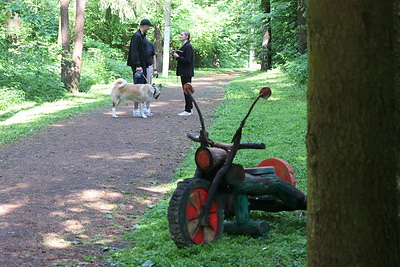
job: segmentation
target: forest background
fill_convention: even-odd
[[[183,0],[171,2],[171,49],[179,49],[178,35],[183,29],[192,32],[192,43],[195,49],[195,65],[197,72],[201,68],[234,68],[248,67],[251,54],[262,70],[279,67],[288,72],[294,81],[305,86],[307,79],[307,52],[305,38],[305,12],[308,12],[310,71],[307,101],[310,126],[307,139],[311,154],[307,179],[312,190],[308,191],[309,203],[318,203],[308,207],[308,216],[315,225],[309,224],[309,233],[319,233],[308,240],[309,266],[374,265],[397,266],[399,256],[398,205],[399,156],[399,96],[399,6],[397,1],[378,2],[370,0],[332,2],[328,0],[323,1],[279,0],[238,0],[216,1]],[[138,28],[139,21],[145,17],[155,24],[148,37],[155,45],[157,53],[162,53],[166,1],[100,0],[0,0],[0,120],[4,121],[15,113],[9,107],[27,102],[38,105],[90,90],[94,84],[107,84],[119,77],[127,77],[126,55],[130,37]],[[78,87],[69,87],[61,74],[61,62],[74,63],[73,54],[81,50],[76,41],[82,43],[82,65]],[[75,48],[66,52],[63,46],[61,28],[72,34],[65,40]],[[69,18],[67,25],[60,23],[62,13]],[[332,33],[340,33],[340,38],[332,38]],[[84,17],[84,25],[75,23]],[[64,4],[64,13],[60,11],[60,5]],[[169,70],[175,70],[172,63]],[[315,145],[320,140],[322,145]]]
[[[154,43],[157,54],[157,66],[161,71],[166,11],[166,0],[143,0],[79,0],[73,1],[61,0],[0,0],[0,9],[2,13],[0,27],[0,111],[25,101],[32,101],[36,103],[53,101],[62,98],[67,94],[88,91],[94,84],[106,84],[119,77],[123,77],[128,68],[125,62],[131,36],[138,28],[141,19],[148,18],[155,26],[149,31],[148,39]],[[298,83],[305,85],[307,77],[307,64],[305,24],[305,2],[300,0],[253,0],[249,1],[239,0],[219,1],[179,0],[171,2],[170,37],[170,49],[178,49],[181,45],[178,37],[181,31],[188,30],[192,33],[192,43],[195,49],[195,68],[245,68],[255,64],[264,70],[282,65]],[[61,77],[61,62],[76,63],[72,56],[76,51],[82,60],[78,83],[74,89]],[[62,44],[62,22],[60,8],[63,4],[68,8],[67,27],[68,46],[74,47],[65,53],[65,44]],[[78,36],[82,36],[82,51],[80,55],[76,44]],[[77,21],[84,16],[84,27],[80,30]],[[83,4],[83,14],[78,14],[78,6]],[[174,69],[174,61],[168,67]]]
[[[143,17],[148,19],[155,25],[149,30],[148,39],[154,43],[158,55],[157,69],[161,70],[165,26],[166,0],[151,1],[113,0],[0,0],[1,19],[0,30],[0,122],[5,122],[20,111],[43,105],[47,102],[55,102],[91,91],[94,85],[107,84],[120,77],[131,78],[131,69],[125,64],[131,36],[138,28],[138,24]],[[304,89],[307,79],[307,56],[305,46],[305,34],[304,3],[297,0],[283,1],[256,0],[249,1],[239,0],[217,1],[179,0],[171,2],[171,30],[170,49],[178,49],[181,45],[178,36],[184,30],[189,30],[195,51],[195,71],[198,75],[201,69],[207,68],[211,72],[219,72],[223,69],[256,67],[264,71],[280,66]],[[73,63],[75,59],[73,55],[80,49],[82,58],[78,88],[71,88],[62,76],[62,67],[65,62]],[[294,258],[305,261],[304,223],[289,238],[296,239],[291,245],[301,247],[295,251],[289,249],[288,261]],[[21,126],[2,128],[1,145],[16,139],[24,133],[30,133],[34,127],[30,124],[26,127]],[[85,14],[83,28],[77,27],[78,17]],[[176,66],[171,59],[169,66],[172,76]],[[81,49],[76,44],[79,36],[83,37]],[[79,6],[84,3],[83,14],[79,14]],[[61,19],[67,10],[68,20]],[[69,47],[67,52],[65,41],[66,35]],[[129,251],[129,262],[133,254]],[[286,236],[281,242],[287,243]],[[66,20],[69,25],[62,25]],[[304,95],[304,90],[297,90]],[[297,217],[292,220],[303,220]],[[113,260],[123,261],[119,258]]]

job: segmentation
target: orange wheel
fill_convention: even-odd
[[[200,217],[202,210],[202,206],[205,204],[210,184],[207,180],[192,178],[194,179],[186,179],[179,183],[170,201],[168,211],[169,230],[170,230],[171,237],[178,247],[182,247],[210,242],[218,240],[222,234],[224,221],[222,208],[216,197],[212,203],[209,214],[208,226],[202,226]]]
[[[296,186],[296,181],[295,176],[293,170],[289,164],[285,161],[281,159],[277,158],[270,158],[260,162],[257,167],[269,166],[273,166],[275,170],[276,175],[280,178],[290,183],[294,186]]]

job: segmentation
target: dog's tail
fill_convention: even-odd
[[[118,84],[119,84],[118,86],[119,88],[124,87],[127,83],[127,81],[126,80],[122,78],[118,78],[115,82],[115,85],[114,86]]]

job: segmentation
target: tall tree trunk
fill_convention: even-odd
[[[154,46],[156,57],[156,62],[157,70],[160,71],[164,68],[162,68],[163,58],[162,49],[163,49],[162,45],[163,45],[161,29],[161,25],[158,23],[156,23],[154,27]]]
[[[170,28],[171,8],[171,0],[166,0],[166,10],[165,21],[164,40],[163,57],[163,61],[162,76],[164,77],[168,77],[169,65],[169,61],[170,53],[169,49],[170,45]]]
[[[308,266],[398,266],[400,259],[399,189],[396,178],[399,158],[398,104],[396,98],[395,65],[393,49],[393,1],[359,0],[348,1],[308,0],[308,38],[309,61],[308,129],[307,138],[308,162],[308,220],[307,227],[308,249]]]
[[[397,146],[396,144],[397,150],[397,184],[400,188],[400,1],[394,1],[394,36],[393,40],[394,44],[394,52],[395,66],[394,71],[395,75],[394,79],[395,83],[396,93],[397,111],[396,109],[397,123],[394,124],[397,125]],[[400,214],[400,204],[399,206],[398,214]]]
[[[271,32],[271,24],[270,26],[271,21],[272,20],[268,19],[265,24],[263,37],[262,46],[264,50],[263,51],[261,61],[261,70],[267,70],[272,68],[272,64],[271,41],[272,37]],[[262,10],[266,13],[270,13],[271,11],[271,5],[270,0],[262,0],[261,4]]]
[[[297,11],[297,32],[298,48],[298,52],[301,54],[305,54],[307,50],[307,42],[306,23],[306,19],[304,15],[306,9],[304,0],[298,0]]]
[[[8,12],[7,11],[6,16],[8,18],[6,21],[7,36],[10,44],[15,43],[19,40],[18,39],[17,35],[13,33],[19,31],[21,23],[21,21],[19,15],[16,13]],[[12,3],[12,0],[6,0],[6,2]]]
[[[70,49],[70,40],[69,17],[68,11],[69,5],[69,0],[60,0],[60,29],[59,31],[61,35],[62,56],[61,61],[61,80],[64,84],[67,89],[68,87],[68,71],[70,67],[71,58]]]
[[[71,78],[71,81],[69,85],[69,90],[73,93],[77,93],[78,91],[80,80],[80,76],[82,64],[83,39],[84,29],[84,14],[85,10],[86,0],[76,0],[76,10],[75,27],[74,44],[74,48],[72,58],[72,64],[69,70],[69,74]]]

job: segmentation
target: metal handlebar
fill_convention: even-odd
[[[266,148],[264,143],[261,142],[257,143],[248,142],[244,142],[239,144],[239,149],[264,149]],[[233,145],[234,144],[229,144],[218,142],[216,142],[208,138],[207,141],[207,142],[211,147],[215,147],[220,148],[227,150],[227,151],[232,149]],[[201,140],[199,136],[195,135],[192,133],[187,133],[187,137],[193,141],[197,142],[201,142]]]

